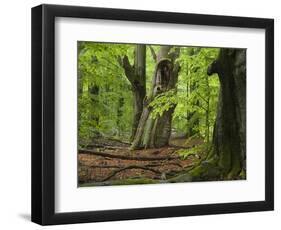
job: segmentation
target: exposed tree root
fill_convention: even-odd
[[[127,166],[113,165],[91,165],[87,167],[98,168],[117,168],[121,169]],[[137,166],[146,167],[160,167],[164,165],[162,164],[145,164],[143,165],[139,165]],[[173,165],[177,166],[181,168],[183,168],[183,166],[181,164],[173,162],[165,162],[166,165]]]
[[[211,164],[207,162],[202,162],[198,164],[191,168],[186,172],[181,175],[177,176],[176,178],[172,178],[169,182],[182,182],[201,181],[206,181],[211,179],[213,181],[219,180],[221,174],[219,168],[215,165]]]
[[[110,146],[110,143],[95,143],[92,145],[93,149],[79,149],[80,160],[79,162],[82,171],[80,173],[81,177],[79,177],[80,185],[96,186],[99,185],[112,185],[133,184],[170,183],[190,181],[193,181],[193,176],[189,173],[202,162],[201,157],[206,158],[200,154],[201,153],[188,155],[188,159],[184,159],[177,151],[182,148],[177,146],[157,149],[145,150],[141,150],[134,152],[130,152],[127,147],[121,147]],[[105,151],[99,151],[98,147],[105,148]],[[107,151],[107,149],[111,149],[114,151]]]
[[[99,156],[111,158],[115,158],[127,160],[135,160],[144,161],[169,160],[173,160],[180,159],[180,156],[175,156],[155,157],[137,156],[133,156],[119,155],[103,152],[96,151],[92,150],[84,149],[80,149],[79,152],[79,154],[91,154]]]
[[[125,170],[134,169],[138,169],[147,170],[157,174],[161,174],[161,172],[157,170],[150,168],[145,167],[137,165],[132,165],[125,167],[114,171],[108,176],[102,180],[102,182],[105,181],[109,180],[111,178],[117,174],[118,173]]]
[[[122,150],[126,149],[126,147],[120,146],[115,146],[108,144],[90,144],[86,147],[91,148],[104,148],[114,150],[118,149]]]
[[[182,171],[171,171],[167,173],[165,173],[165,176],[170,177],[167,179],[161,178],[162,173],[161,171],[136,165],[132,165],[130,166],[124,167],[114,171],[108,176],[100,181],[89,181],[85,183],[81,184],[82,186],[101,185],[116,185],[137,184],[148,184],[165,183],[186,182],[189,177],[187,176],[187,172],[193,169],[194,167],[195,166],[190,166],[186,168]],[[111,178],[120,172],[124,171],[125,170],[129,170],[131,169],[141,169],[151,171],[158,175],[154,178],[142,178],[142,177],[114,180],[110,180]]]

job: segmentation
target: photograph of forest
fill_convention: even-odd
[[[77,41],[78,134],[78,186],[125,185],[209,181],[246,180],[246,49],[165,45],[107,43],[86,41]]]

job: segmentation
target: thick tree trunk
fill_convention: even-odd
[[[140,89],[138,90],[133,90],[134,104],[134,112],[133,116],[132,131],[130,140],[133,141],[133,140],[135,136],[140,119],[143,109],[143,103],[145,96],[145,89]]]
[[[175,107],[176,106],[172,106],[169,110],[164,112],[161,117],[159,115],[155,118],[149,118],[150,120],[148,121],[143,143],[145,148],[156,148],[168,145],[171,132],[172,117]],[[153,87],[152,101],[155,97],[161,93],[163,93],[175,88],[178,77],[178,73],[173,71],[174,67],[172,62],[168,60],[162,59],[158,64],[158,65],[155,77],[155,84]]]
[[[161,147],[167,145],[170,137],[171,131],[172,114],[173,114],[175,107],[171,108],[167,111],[164,112],[162,116],[159,116],[155,119],[150,116],[151,110],[152,109],[149,104],[156,96],[160,94],[175,88],[177,81],[179,68],[178,64],[174,64],[175,60],[179,54],[179,48],[175,52],[169,53],[171,47],[167,46],[162,46],[159,51],[157,58],[157,63],[155,68],[150,95],[149,94],[144,103],[145,107],[144,108],[140,120],[136,134],[131,147],[132,149],[136,149],[144,147],[149,148]]]
[[[143,109],[143,103],[146,93],[146,45],[136,45],[135,52],[134,65],[131,65],[127,56],[124,56],[122,60],[120,58],[119,61],[120,65],[124,68],[125,74],[130,83],[131,83],[134,100],[134,104],[133,121],[132,125],[131,142],[134,139],[136,132],[140,119]]]
[[[133,83],[134,107],[134,112],[132,130],[131,140],[132,142],[136,133],[139,122],[143,109],[143,102],[146,95],[146,46],[144,45],[137,45],[135,53],[135,61],[134,65],[135,67],[135,78]]]
[[[218,165],[222,170],[222,174],[227,178],[237,177],[245,165],[246,151],[246,50],[242,49],[221,49],[219,55],[218,59],[209,66],[208,73],[210,75],[214,73],[218,74],[220,82],[220,90],[217,114],[213,135],[213,149],[212,153],[218,158]]]

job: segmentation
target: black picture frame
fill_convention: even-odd
[[[274,204],[274,20],[270,19],[193,14],[116,9],[53,5],[40,5],[32,8],[32,221],[42,225],[65,224],[89,222],[124,220],[150,218],[156,218],[213,214],[260,211],[274,210]],[[265,90],[266,94],[265,99],[266,103],[265,108],[265,144],[265,201],[211,204],[148,208],[128,209],[62,213],[55,213],[55,86],[55,45],[55,17],[62,17],[115,20],[163,23],[202,25],[265,29]]]

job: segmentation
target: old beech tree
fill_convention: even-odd
[[[244,169],[245,171],[246,143],[246,50],[238,49],[221,49],[218,58],[209,66],[208,73],[210,75],[217,72],[220,82],[220,89],[219,100],[217,110],[217,115],[213,135],[213,148],[210,155],[219,160],[217,162],[222,174],[229,178],[236,176]]]
[[[178,78],[179,66],[175,59],[179,56],[180,48],[174,48],[171,46],[161,46],[160,50],[156,55],[152,49],[153,55],[156,61],[154,75],[152,81],[152,85],[150,93],[146,97],[143,102],[144,106],[138,125],[137,130],[132,143],[131,147],[132,149],[147,148],[153,148],[162,147],[168,145],[169,140],[171,132],[172,115],[174,111],[176,104],[163,113],[155,118],[151,116],[151,112],[152,108],[150,104],[155,98],[159,94],[167,92],[170,90],[175,89]]]

